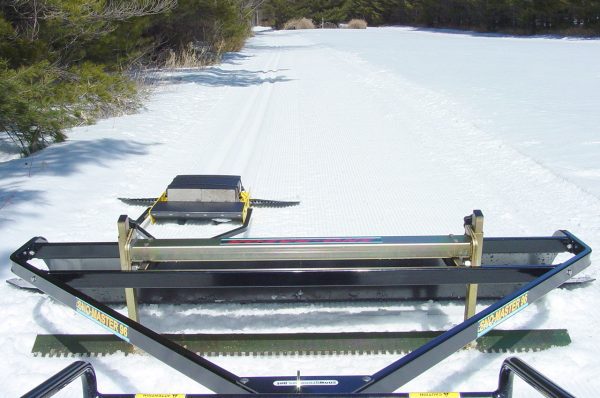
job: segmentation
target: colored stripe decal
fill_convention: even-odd
[[[514,299],[478,322],[477,338],[485,334],[491,330],[496,326],[510,317],[519,312],[528,306],[528,292],[525,293]]]
[[[339,243],[350,244],[381,243],[382,239],[379,237],[335,237],[331,238],[266,238],[264,239],[256,238],[238,239],[232,238],[221,240],[221,244],[226,245],[230,244],[241,245],[290,245],[299,244],[297,245],[306,244],[341,244]]]
[[[76,304],[76,311],[114,334],[126,342],[130,342],[128,335],[128,326],[118,321],[109,315],[80,299],[77,299]]]

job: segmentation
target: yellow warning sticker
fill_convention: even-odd
[[[184,398],[187,396],[184,394],[137,394],[136,393],[135,398]]]
[[[409,393],[409,398],[460,398],[461,396],[462,395],[458,392],[411,392],[413,393]]]

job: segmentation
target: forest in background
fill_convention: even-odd
[[[311,18],[317,27],[328,22],[328,27],[356,18],[365,20],[372,26],[397,24],[441,28],[451,28],[520,34],[554,33],[576,35],[600,35],[600,0],[367,0],[0,0],[0,132],[14,142],[25,157],[53,143],[66,139],[65,130],[71,127],[93,123],[99,118],[131,112],[140,107],[142,90],[134,72],[163,67],[194,67],[218,62],[224,52],[239,50],[251,33],[252,22],[281,28],[291,18]]]
[[[281,28],[288,19],[304,17],[312,19],[317,26],[325,22],[338,24],[354,18],[366,19],[370,26],[391,25],[396,24],[437,28],[469,29],[484,32],[498,32],[514,34],[554,34],[592,36],[600,35],[600,0],[416,0],[266,0],[261,9],[261,23]]]
[[[140,105],[140,85],[131,72],[163,67],[196,66],[217,62],[223,52],[240,50],[251,31],[251,22],[258,2],[252,0],[0,0],[0,132],[4,132],[20,149],[23,155],[28,155],[46,147],[49,143],[64,141],[67,128],[92,123],[99,118],[135,111]]]

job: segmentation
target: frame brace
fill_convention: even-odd
[[[484,217],[481,210],[474,210],[472,215],[465,217],[465,232],[471,239],[471,250],[470,267],[480,267],[481,265],[483,245],[483,225]],[[478,284],[468,284],[466,288],[464,320],[466,320],[471,317],[476,313]]]

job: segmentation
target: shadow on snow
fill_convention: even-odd
[[[124,159],[132,155],[140,156],[148,153],[146,147],[153,144],[149,144],[113,138],[103,138],[98,140],[88,141],[71,141],[55,144],[29,157],[11,160],[0,164],[0,185],[3,179],[14,177],[30,177],[34,175],[41,175],[66,176],[74,174],[83,164],[94,164],[107,168],[111,161]]]
[[[259,85],[267,83],[278,83],[292,80],[282,75],[274,76],[263,76],[268,73],[277,73],[287,69],[250,71],[252,70],[226,70],[216,67],[212,67],[205,69],[198,69],[178,70],[173,72],[158,74],[147,78],[147,82],[151,84],[162,84],[167,83],[174,84],[193,83],[205,86],[216,87],[224,87],[228,86],[235,87],[246,87]]]
[[[44,150],[26,158],[11,160],[0,164],[0,226],[5,223],[15,221],[19,218],[28,215],[14,209],[12,205],[25,202],[31,202],[36,205],[44,206],[43,195],[45,191],[26,189],[21,186],[30,178],[39,175],[48,176],[69,176],[75,174],[84,164],[92,164],[107,168],[111,162],[123,159],[132,156],[141,156],[147,154],[147,146],[156,144],[147,144],[131,141],[109,138],[104,138],[99,140],[89,141],[75,141],[52,145]]]

